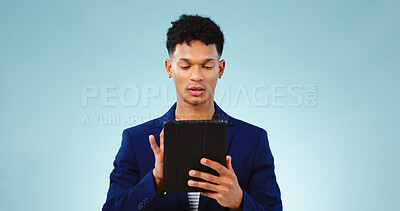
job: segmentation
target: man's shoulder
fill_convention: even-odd
[[[253,150],[259,145],[261,139],[264,143],[261,144],[265,144],[264,140],[268,142],[267,133],[267,131],[263,128],[254,124],[241,120],[236,118],[230,117],[231,122],[235,125],[230,129],[234,132],[233,139],[234,139],[238,140],[237,141],[232,143],[238,144],[238,146]],[[252,151],[248,153],[253,153],[253,151]]]
[[[229,117],[236,127],[241,130],[246,131],[248,133],[256,133],[258,134],[262,132],[266,132],[267,131],[263,128],[254,124],[250,123],[240,119],[235,118],[231,116],[229,116]]]
[[[161,118],[159,117],[157,118],[155,118],[134,126],[129,127],[125,129],[124,128],[124,132],[135,133],[135,134],[143,132],[151,129],[156,127],[158,121],[161,121]]]

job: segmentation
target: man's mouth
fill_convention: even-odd
[[[190,89],[189,87],[189,92],[191,95],[196,97],[202,95],[203,91],[204,93],[204,88],[200,87],[191,87]]]

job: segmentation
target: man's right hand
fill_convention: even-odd
[[[155,157],[155,167],[152,172],[153,174],[156,189],[160,194],[162,191],[163,172],[163,168],[164,148],[164,137],[163,128],[162,130],[159,136],[160,136],[160,147],[158,147],[154,136],[152,135],[149,136],[149,141]]]

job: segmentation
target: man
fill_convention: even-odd
[[[225,67],[225,60],[220,60],[224,41],[223,35],[218,25],[208,18],[197,16],[182,15],[179,20],[172,22],[172,26],[167,32],[167,47],[170,59],[165,59],[165,65],[168,76],[174,80],[176,90],[177,102],[161,117],[128,129],[124,130],[121,146],[114,162],[114,168],[110,176],[110,185],[106,201],[102,210],[249,210],[282,210],[282,205],[279,188],[275,178],[273,158],[269,147],[266,130],[227,115],[214,101],[214,92],[218,79],[222,77]],[[170,120],[206,120],[209,119],[227,120],[227,150],[226,167],[214,161],[204,158],[200,162],[204,165],[216,170],[220,175],[216,176],[199,171],[191,170],[188,175],[206,180],[201,182],[191,180],[187,181],[189,186],[200,187],[210,191],[202,193],[162,192],[164,143],[163,136],[163,122]]]

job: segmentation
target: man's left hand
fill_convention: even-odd
[[[202,192],[201,194],[208,197],[215,199],[221,206],[230,208],[232,210],[240,210],[243,198],[243,192],[238,183],[237,178],[232,167],[231,159],[232,159],[229,155],[226,157],[227,167],[226,167],[215,161],[208,159],[202,158],[200,163],[211,168],[218,172],[221,175],[217,176],[203,172],[194,170],[190,170],[189,173],[190,176],[200,178],[209,182],[205,182],[190,180],[188,181],[188,185],[193,187],[197,187],[209,190],[215,192]]]

